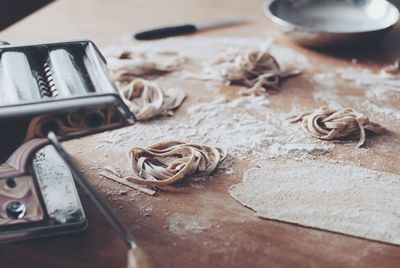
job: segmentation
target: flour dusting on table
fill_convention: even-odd
[[[400,110],[397,104],[400,99],[400,74],[396,74],[390,75],[383,72],[374,72],[366,68],[354,67],[348,67],[344,68],[330,69],[323,72],[316,73],[312,78],[316,84],[313,94],[314,99],[318,101],[326,101],[331,107],[338,108],[340,105],[340,100],[347,100],[356,104],[366,112],[375,114],[378,116],[394,119],[400,119]],[[338,93],[338,87],[342,87],[348,90],[343,95]],[[359,92],[361,96],[355,96],[353,92]]]
[[[195,104],[189,108],[186,115],[182,118],[159,119],[150,123],[138,123],[130,127],[102,134],[104,146],[111,146],[115,149],[121,147],[125,149],[131,146],[171,140],[177,140],[195,143],[199,143],[222,147],[230,157],[237,159],[246,159],[251,156],[265,155],[271,157],[283,156],[289,154],[299,157],[304,157],[323,154],[328,152],[335,146],[329,143],[310,138],[303,133],[300,126],[294,126],[289,123],[287,114],[276,112],[268,107],[269,101],[263,97],[248,96],[250,97],[241,97],[233,101],[227,101],[224,97],[210,102]]]

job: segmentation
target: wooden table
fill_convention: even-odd
[[[214,180],[197,182],[197,186],[205,186],[206,191],[201,187],[191,187],[185,194],[167,193],[153,197],[135,194],[130,191],[124,195],[119,195],[125,188],[89,172],[89,178],[100,188],[111,187],[116,193],[102,191],[132,232],[140,245],[146,250],[157,267],[356,267],[400,267],[400,247],[274,221],[262,220],[255,217],[252,212],[235,202],[227,193],[228,186],[241,181],[241,169],[238,174],[228,179],[222,176]],[[378,50],[347,53],[338,52],[325,54],[300,47],[285,40],[265,18],[261,8],[263,1],[222,0],[218,1],[204,0],[173,0],[169,1],[153,0],[125,0],[113,1],[89,0],[83,1],[70,0],[55,2],[0,33],[0,38],[16,44],[85,38],[93,39],[100,47],[117,42],[121,36],[126,36],[136,31],[157,26],[199,21],[231,15],[244,15],[252,18],[251,23],[197,34],[205,36],[272,36],[282,44],[297,50],[316,61],[337,65],[346,64],[355,56],[362,66],[375,68],[400,56],[400,29],[396,28],[384,41]],[[85,194],[81,194],[90,224],[89,229],[84,233],[9,244],[0,246],[0,267],[125,267],[126,248],[121,240]],[[216,222],[210,230],[180,238],[165,227],[167,215],[175,212],[193,219],[208,210],[207,203],[212,203],[210,220]],[[387,163],[382,169],[400,174],[397,156],[389,155]],[[274,96],[278,104],[280,99],[296,93],[295,88],[288,86],[284,93]],[[86,170],[90,170],[92,161],[77,155],[78,164]],[[85,144],[85,139],[67,147],[72,155],[79,150],[77,146]],[[395,132],[400,132],[400,124],[387,120]],[[143,214],[142,205],[152,205],[151,214]],[[360,159],[361,166],[369,166],[371,159]]]

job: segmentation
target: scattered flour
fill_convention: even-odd
[[[287,119],[288,115],[274,111],[268,107],[269,101],[264,97],[248,96],[250,97],[242,97],[230,102],[224,98],[220,98],[211,102],[196,104],[187,109],[187,114],[182,118],[175,117],[166,119],[159,119],[150,123],[138,123],[130,127],[102,134],[104,146],[119,146],[125,149],[131,146],[142,146],[156,142],[175,140],[194,143],[201,143],[213,146],[219,146],[226,150],[229,156],[239,160],[254,156],[278,157],[290,154],[299,157],[309,157],[326,153],[333,149],[334,145],[330,143],[317,140],[305,135],[298,124],[291,124]]]
[[[376,104],[369,100],[366,100],[362,102],[361,105],[365,109],[374,113],[383,115],[389,118],[398,119],[400,119],[400,110],[396,108],[392,107],[387,107]]]
[[[345,99],[350,100],[358,105],[366,111],[370,111],[375,114],[394,119],[400,119],[400,110],[397,106],[397,104],[400,99],[400,75],[389,75],[381,72],[377,73],[365,68],[347,67],[349,68],[340,68],[333,71],[318,73],[313,76],[313,79],[316,84],[316,88],[313,94],[314,99],[318,101],[325,101],[333,108],[341,108],[339,99]],[[348,94],[339,96],[337,92],[337,86],[344,81],[353,82],[356,86],[360,86],[362,93],[359,97]]]
[[[199,234],[211,228],[211,224],[205,224],[201,223],[198,219],[194,217],[192,219],[191,217],[179,214],[175,214],[168,217],[168,219],[167,228],[173,233],[184,239],[187,235]]]
[[[337,79],[337,78],[334,73],[328,72],[324,73],[318,73],[313,76],[313,78],[315,82],[315,90],[313,91],[313,95],[314,99],[320,102],[326,101],[330,108],[334,109],[338,109],[342,108],[340,102],[341,104],[339,97],[336,93],[336,87],[337,85],[335,80]]]
[[[358,68],[351,67],[347,68],[341,68],[337,70],[337,74],[344,80],[353,81],[357,84],[360,85],[375,86],[379,86],[383,89],[387,89],[391,90],[400,91],[400,75],[388,75],[381,72],[377,73],[371,71],[371,70],[364,68]]]

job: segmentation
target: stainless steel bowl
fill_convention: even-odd
[[[373,41],[381,39],[399,20],[399,10],[392,4],[385,0],[269,0],[265,2],[264,9],[265,13],[272,21],[276,23],[281,31],[297,42],[307,46],[320,47],[329,47],[347,44],[356,45],[365,44],[369,44]]]

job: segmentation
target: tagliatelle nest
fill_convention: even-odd
[[[203,176],[210,175],[216,168],[226,157],[226,153],[220,148],[194,144],[190,144],[175,141],[165,142],[152,145],[147,148],[134,147],[129,150],[129,160],[135,176],[126,177],[127,180],[136,184],[159,187],[167,186],[190,176]]]
[[[380,134],[384,132],[385,128],[378,124],[371,122],[367,116],[350,108],[343,109],[335,111],[336,110],[330,110],[328,107],[324,106],[312,112],[304,113],[292,119],[291,122],[296,122],[302,120],[304,131],[314,137],[324,140],[332,140],[355,136],[359,137],[358,147],[362,146],[365,142],[366,136],[366,130],[375,133]]]
[[[162,51],[136,52],[136,51],[127,49],[116,55],[108,57],[108,64],[112,73],[113,80],[120,83],[125,83],[130,81],[135,78],[158,75],[175,71],[179,69],[186,60],[186,58],[175,52],[167,51]]]
[[[235,50],[230,50],[225,54],[213,62],[211,68],[215,68],[221,77],[223,81],[229,84],[237,84],[246,86],[248,89],[242,91],[241,95],[250,95],[252,94],[261,95],[266,93],[267,89],[277,89],[281,80],[289,76],[300,74],[300,72],[298,71],[287,72],[282,69],[275,57],[270,54],[267,49],[252,48],[245,51],[237,49]]]
[[[150,119],[159,115],[173,115],[173,110],[180,106],[184,100],[186,96],[184,92],[177,89],[172,89],[164,90],[158,86],[155,82],[148,81],[140,79],[136,79],[126,86],[121,89],[120,93],[124,101],[134,115],[137,121],[141,121]]]

